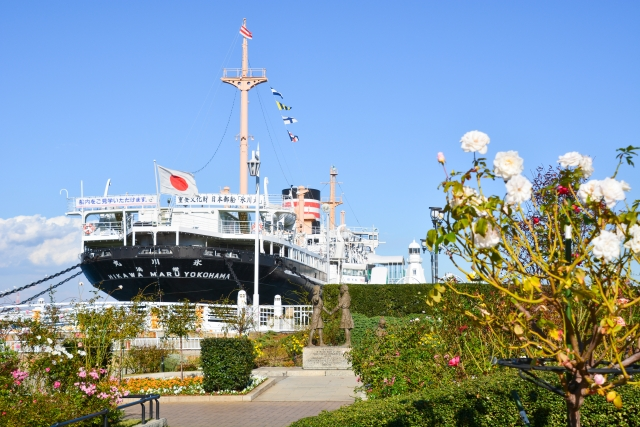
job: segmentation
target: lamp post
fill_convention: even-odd
[[[330,283],[330,257],[329,252],[330,248],[329,223],[329,215],[331,208],[329,204],[322,204],[322,210],[325,214],[326,244],[326,284]]]
[[[432,283],[436,283],[438,279],[438,245],[435,245],[431,254],[431,265],[432,279]],[[433,228],[437,230],[438,227],[443,218],[442,208],[438,207],[430,207],[430,214],[433,224]]]
[[[257,150],[252,152],[252,158],[247,162],[249,169],[250,175],[256,177],[256,199],[254,224],[255,232],[255,251],[254,258],[255,262],[254,271],[254,287],[253,302],[254,314],[257,328],[259,328],[259,286],[258,280],[259,276],[259,237],[260,227],[259,204],[260,203],[259,196],[260,181],[259,174],[260,167],[259,148],[258,144]]]

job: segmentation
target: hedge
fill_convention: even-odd
[[[294,423],[289,427],[324,427],[347,426],[354,427],[407,426],[452,427],[463,426],[484,427],[507,426],[522,426],[518,411],[510,395],[512,389],[518,392],[532,426],[566,427],[566,410],[563,398],[519,378],[515,371],[506,369],[489,376],[457,383],[442,384],[436,388],[426,388],[421,392],[382,399],[358,402],[331,412],[323,411],[317,417],[304,418]],[[581,412],[581,419],[583,427],[608,426],[628,427],[640,425],[640,389],[630,385],[618,388],[623,398],[623,407],[619,411],[602,397],[596,395],[587,397]]]
[[[254,351],[252,342],[244,337],[240,338],[209,338],[201,340],[201,361],[203,372],[203,387],[205,391],[210,393],[215,391],[228,390],[233,390],[240,391],[250,384],[251,378],[251,374],[254,364]]]
[[[351,313],[358,313],[370,317],[381,316],[400,317],[419,313],[436,314],[443,309],[443,303],[429,307],[425,301],[427,296],[434,285],[430,284],[377,285],[357,285],[349,284],[349,291],[351,298]],[[486,302],[499,298],[497,291],[488,284],[456,284],[461,291],[470,294],[478,293],[483,295]],[[331,284],[323,286],[323,298],[326,306],[330,308],[337,304],[340,285]],[[443,301],[452,301],[456,300],[465,301],[470,305],[472,304],[471,298],[458,295],[448,290],[445,294]]]

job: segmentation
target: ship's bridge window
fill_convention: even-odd
[[[364,277],[365,276],[365,272],[364,270],[348,269],[344,269],[343,271],[343,275],[348,276]]]

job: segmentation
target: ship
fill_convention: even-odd
[[[249,68],[247,36],[242,43],[242,66],[238,69],[224,69],[222,81],[240,90],[240,168],[239,193],[232,193],[227,186],[217,193],[201,193],[183,196],[172,192],[169,201],[161,204],[161,190],[148,194],[109,195],[109,180],[102,196],[85,196],[81,186],[81,197],[68,197],[67,215],[80,216],[82,229],[81,269],[91,284],[117,300],[128,301],[141,294],[154,295],[162,302],[215,302],[225,298],[234,299],[239,291],[245,291],[249,304],[272,304],[277,297],[287,303],[303,302],[315,286],[330,283],[371,283],[373,276],[379,282],[391,283],[403,278],[404,257],[385,257],[374,253],[380,243],[377,228],[346,227],[343,210],[340,223],[336,223],[335,210],[342,202],[342,197],[336,197],[337,167],[330,166],[329,197],[322,199],[320,190],[301,186],[282,189],[275,194],[269,194],[267,178],[259,185],[259,146],[249,161],[248,91],[267,80],[265,69]],[[256,179],[255,192],[249,192],[249,166]]]

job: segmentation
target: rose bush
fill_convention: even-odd
[[[580,410],[586,396],[594,394],[604,395],[618,407],[622,405],[622,397],[613,388],[630,381],[631,376],[625,369],[640,360],[638,318],[632,318],[630,309],[640,303],[637,280],[632,274],[632,267],[640,261],[637,226],[639,201],[624,203],[629,184],[616,178],[623,162],[632,165],[638,146],[618,149],[619,164],[613,174],[600,180],[584,181],[594,173],[592,158],[575,152],[567,153],[557,159],[562,169],[534,194],[531,181],[520,175],[512,176],[506,184],[504,197],[484,194],[487,182],[497,179],[500,168],[488,169],[484,158],[474,158],[470,170],[448,174],[442,187],[449,202],[444,210],[445,216],[439,228],[428,232],[427,245],[445,245],[453,263],[468,276],[474,275],[509,297],[513,311],[506,316],[498,316],[489,309],[476,319],[491,328],[510,331],[518,338],[510,346],[533,358],[550,357],[567,370],[567,375],[559,377],[572,426],[580,426]],[[481,139],[466,134],[462,139],[463,151],[486,153],[487,145],[478,143]],[[621,375],[610,375],[600,385],[591,370],[602,365],[619,370]],[[438,302],[445,287],[439,287],[429,295],[433,302]],[[621,297],[629,301],[624,304],[616,304]],[[502,159],[497,157],[495,163],[500,164]]]

